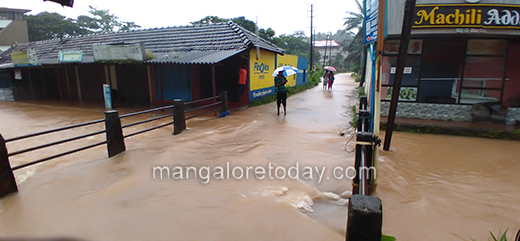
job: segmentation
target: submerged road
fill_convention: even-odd
[[[346,130],[351,119],[350,106],[356,103],[353,97],[356,84],[347,74],[337,74],[333,90],[324,91],[320,86],[288,98],[287,116],[276,116],[276,103],[231,112],[230,116],[224,118],[204,117],[187,121],[188,130],[173,137],[169,127],[126,139],[127,151],[113,158],[106,158],[106,148],[99,147],[15,172],[19,185],[19,193],[0,200],[0,237],[69,237],[94,240],[344,240],[347,200],[350,190],[350,179],[334,179],[332,170],[336,165],[345,169],[353,164],[353,155],[343,150],[347,138],[339,135]],[[76,108],[57,105],[37,105],[29,103],[0,102],[1,134],[6,138],[90,120],[103,118],[103,110],[91,107]],[[67,144],[24,155],[13,157],[11,163],[15,165],[71,148]],[[160,172],[154,172],[153,167],[168,167],[171,173],[182,169],[183,180],[168,178],[159,179]],[[103,126],[93,126],[81,131],[71,131],[46,138],[44,142],[97,130]],[[41,139],[7,144],[9,151],[40,144]],[[79,146],[103,140],[103,135],[79,142]],[[327,212],[342,210],[335,218],[327,218]],[[124,131],[130,133],[142,127]],[[188,167],[193,168],[191,174],[186,171]],[[219,169],[227,173],[219,176]],[[299,176],[299,181],[288,176]]]
[[[346,220],[346,199],[350,195],[351,179],[337,179],[333,170],[337,167],[345,169],[353,165],[354,155],[344,149],[350,135],[339,135],[347,130],[351,118],[350,107],[357,102],[354,97],[357,84],[346,74],[338,74],[332,91],[323,90],[321,85],[288,98],[287,116],[276,116],[276,103],[234,111],[226,118],[202,117],[187,121],[188,130],[173,137],[171,126],[125,139],[127,151],[112,158],[106,158],[106,147],[98,147],[15,172],[20,191],[0,201],[0,238],[13,237],[41,238],[66,237],[90,240],[344,240]],[[437,135],[426,135],[395,132],[390,152],[381,152],[377,171],[378,189],[375,194],[383,201],[383,233],[395,236],[399,240],[487,240],[490,231],[496,234],[509,228],[508,236],[513,236],[520,227],[520,178],[520,142]],[[0,133],[7,138],[86,121],[103,118],[103,110],[96,107],[73,107],[57,104],[38,104],[14,102],[0,102]],[[10,162],[15,165],[105,139],[100,135],[83,140],[75,144],[67,144],[13,157]],[[101,125],[19,142],[8,143],[8,149],[12,151],[102,129]],[[125,129],[126,134],[163,122]],[[153,167],[165,167],[163,180]],[[123,119],[123,124],[136,121]]]

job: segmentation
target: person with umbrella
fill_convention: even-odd
[[[325,70],[325,72],[322,78],[323,80],[323,90],[326,90],[327,88],[329,76],[329,71],[327,70]]]
[[[332,85],[335,79],[333,71],[334,72],[337,70],[334,67],[330,66],[325,66],[324,68],[328,73],[328,75],[325,75],[329,78],[324,78],[324,86],[326,81],[328,88],[328,89],[332,89]]]
[[[286,115],[286,107],[287,91],[285,85],[288,82],[286,78],[288,76],[296,74],[298,71],[298,69],[294,67],[290,66],[283,66],[276,69],[275,70],[272,75],[274,77],[276,98],[277,98],[277,115],[281,114],[280,113],[280,106],[282,103],[284,110],[284,115]]]
[[[278,71],[278,75],[274,78],[275,86],[275,90],[277,101],[277,115],[281,114],[280,113],[280,106],[282,103],[284,111],[284,115],[286,115],[286,107],[287,91],[285,85],[288,82],[284,75],[284,71],[282,70],[283,71]]]
[[[332,86],[335,79],[334,74],[332,71],[330,71],[328,77],[328,89],[332,89]]]

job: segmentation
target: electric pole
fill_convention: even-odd
[[[313,43],[314,45],[313,36],[313,6],[311,3],[311,15],[310,20],[311,18],[310,36],[310,53],[309,57],[310,61],[309,65],[310,67],[310,72],[312,73],[314,72],[313,57],[313,50],[314,48]]]

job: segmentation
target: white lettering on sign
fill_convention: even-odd
[[[411,74],[413,69],[411,68],[413,67],[404,67],[403,73],[406,74]],[[396,67],[391,67],[390,73],[393,74],[397,73],[396,72]]]

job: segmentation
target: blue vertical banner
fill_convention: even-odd
[[[111,110],[112,109],[111,92],[110,86],[107,84],[103,84],[103,90],[104,94],[105,106],[107,110]]]
[[[365,44],[368,44],[376,41],[377,39],[378,23],[379,0],[366,0],[365,11],[365,20],[364,18],[365,25],[365,41],[364,39]]]

